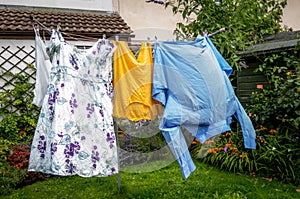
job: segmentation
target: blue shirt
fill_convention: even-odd
[[[154,65],[152,97],[161,102],[165,107],[162,120],[160,124],[160,128],[171,150],[181,166],[183,177],[187,178],[191,172],[195,170],[195,166],[190,156],[186,142],[180,127],[182,126],[203,143],[208,139],[230,129],[231,116],[233,115],[237,118],[241,125],[243,132],[245,147],[255,149],[255,131],[250,119],[247,115],[234,93],[232,86],[228,78],[233,70],[212,44],[208,37],[198,37],[195,41],[167,42],[159,42],[154,45]]]

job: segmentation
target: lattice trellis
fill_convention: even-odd
[[[13,45],[9,44],[11,45],[1,45],[0,52],[0,92],[9,92],[14,86],[14,81],[16,78],[15,76],[11,76],[5,75],[10,73],[15,74],[23,74],[30,77],[29,81],[32,83],[32,87],[28,94],[32,91],[34,87],[35,77],[35,70],[33,70],[29,67],[28,66],[33,64],[35,59],[34,56],[35,48],[31,45]],[[4,108],[6,107],[1,107]]]
[[[35,71],[34,71],[28,67],[28,64],[33,64],[34,62],[34,54],[35,48],[32,46],[27,47],[25,46],[3,46],[1,47],[0,56],[1,71],[0,80],[0,87],[1,91],[6,91],[12,87],[13,85],[12,80],[13,82],[13,78],[9,78],[6,76],[2,74],[6,73],[10,73],[17,74],[17,73],[26,74],[30,76],[31,78],[31,82],[35,82]]]

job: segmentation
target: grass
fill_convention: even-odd
[[[195,161],[197,168],[195,172],[186,180],[182,178],[179,166],[176,162],[162,169],[156,171],[144,173],[139,173],[121,172],[121,189],[118,191],[117,175],[104,178],[83,178],[78,176],[66,177],[53,177],[45,180],[14,191],[11,195],[3,197],[4,199],[9,198],[17,199],[18,198],[64,199],[75,198],[79,199],[102,198],[157,198],[183,198],[187,199],[194,198],[208,198],[237,199],[241,198],[258,199],[277,199],[275,198],[293,199],[300,198],[300,193],[296,192],[296,187],[275,181],[270,182],[265,180],[260,177],[247,176],[242,174],[235,174],[219,170],[211,166]]]

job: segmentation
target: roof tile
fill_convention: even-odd
[[[82,11],[75,10],[74,12],[66,11],[54,11],[42,10],[34,9],[36,10],[16,9],[0,9],[0,19],[2,23],[0,26],[0,38],[8,38],[17,37],[15,38],[33,37],[33,32],[32,27],[33,21],[29,19],[31,15],[32,16],[48,28],[50,29],[55,28],[59,25],[62,31],[68,33],[76,34],[80,34],[85,36],[98,37],[104,34],[106,34],[108,37],[116,34],[125,33],[129,34],[132,33],[131,29],[121,17],[117,14],[105,14],[92,12],[90,13]]]

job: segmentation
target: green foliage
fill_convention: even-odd
[[[262,89],[259,89],[251,95],[251,102],[248,110],[251,114],[251,118],[255,127],[261,130],[257,132],[261,139],[264,139],[268,144],[260,148],[258,152],[255,152],[256,158],[260,164],[257,169],[267,175],[274,174],[277,178],[282,179],[299,184],[300,168],[300,152],[299,145],[300,135],[299,131],[300,121],[300,84],[299,80],[300,70],[299,50],[296,48],[294,51],[278,53],[264,57],[263,62],[257,69],[256,71],[262,73],[266,76],[268,84]],[[265,130],[269,128],[269,132]]]
[[[184,23],[178,23],[178,27],[175,32],[179,38],[188,38],[195,37],[201,34],[205,31],[212,33],[221,28],[226,27],[227,31],[211,38],[213,42],[232,67],[235,69],[240,69],[240,59],[237,54],[238,51],[242,51],[252,44],[261,40],[263,35],[269,34],[273,34],[281,30],[280,22],[283,14],[283,8],[287,5],[287,0],[222,0],[222,4],[218,5],[212,0],[175,0],[171,5],[175,14],[180,13],[185,21]]]
[[[0,196],[3,195],[7,195],[11,193],[18,185],[22,183],[23,180],[27,174],[27,171],[25,170],[20,170],[15,167],[11,167],[8,162],[2,162],[1,160],[0,175]]]
[[[262,73],[266,76],[268,84],[264,89],[260,89],[253,93],[251,97],[251,104],[248,109],[252,116],[252,120],[257,129],[261,125],[267,128],[280,129],[284,128],[288,129],[289,133],[299,137],[300,115],[300,80],[299,82],[300,68],[299,51],[295,50],[296,51],[277,53],[279,54],[273,54],[264,58],[263,63],[258,67],[256,71]]]
[[[273,177],[282,180],[286,182],[293,183],[299,185],[300,181],[299,179],[300,171],[300,164],[299,160],[300,156],[300,149],[296,147],[299,140],[289,137],[288,134],[286,136],[278,135],[272,135],[268,134],[270,135],[259,136],[259,139],[261,139],[261,142],[265,139],[265,143],[261,143],[260,144],[258,150],[252,152],[253,159],[257,162],[257,172],[267,177],[271,178]]]
[[[25,169],[21,170],[15,167],[12,167],[7,160],[7,156],[8,157],[13,154],[13,149],[12,149],[15,143],[7,140],[0,139],[0,195],[5,195],[10,194],[12,190],[13,191],[15,187],[22,183],[27,171]]]
[[[252,175],[257,175],[268,178],[273,179],[273,178],[297,185],[300,185],[300,148],[298,147],[299,143],[299,138],[290,136],[289,131],[281,135],[274,129],[267,129],[262,126],[257,131],[257,150],[249,150],[244,148],[243,143],[243,139],[239,137],[238,133],[229,132],[223,133],[213,147],[208,151],[208,155],[201,159],[200,160],[206,163],[214,165],[222,169],[238,173],[248,173]],[[202,145],[198,144],[193,147],[192,152],[196,158]]]
[[[6,140],[0,140],[0,154],[3,154],[4,159],[0,159],[0,195],[8,195],[17,188],[18,188],[34,183],[34,182],[43,180],[49,176],[49,175],[37,172],[27,172],[28,168],[30,152],[30,145],[26,144],[19,144],[15,145],[15,144]]]
[[[6,140],[0,139],[0,165],[2,161],[6,161],[7,157],[11,152],[11,147],[16,143]],[[0,166],[1,168],[1,164]]]
[[[7,73],[1,75],[6,76],[11,80],[6,84],[13,84],[14,87],[6,91],[0,92],[0,118],[3,118],[0,122],[0,138],[5,139],[12,141],[17,142],[28,140],[33,136],[35,127],[38,119],[39,108],[32,104],[31,104],[33,97],[32,87],[34,86],[29,82],[30,76],[25,73],[23,74],[17,74]]]

